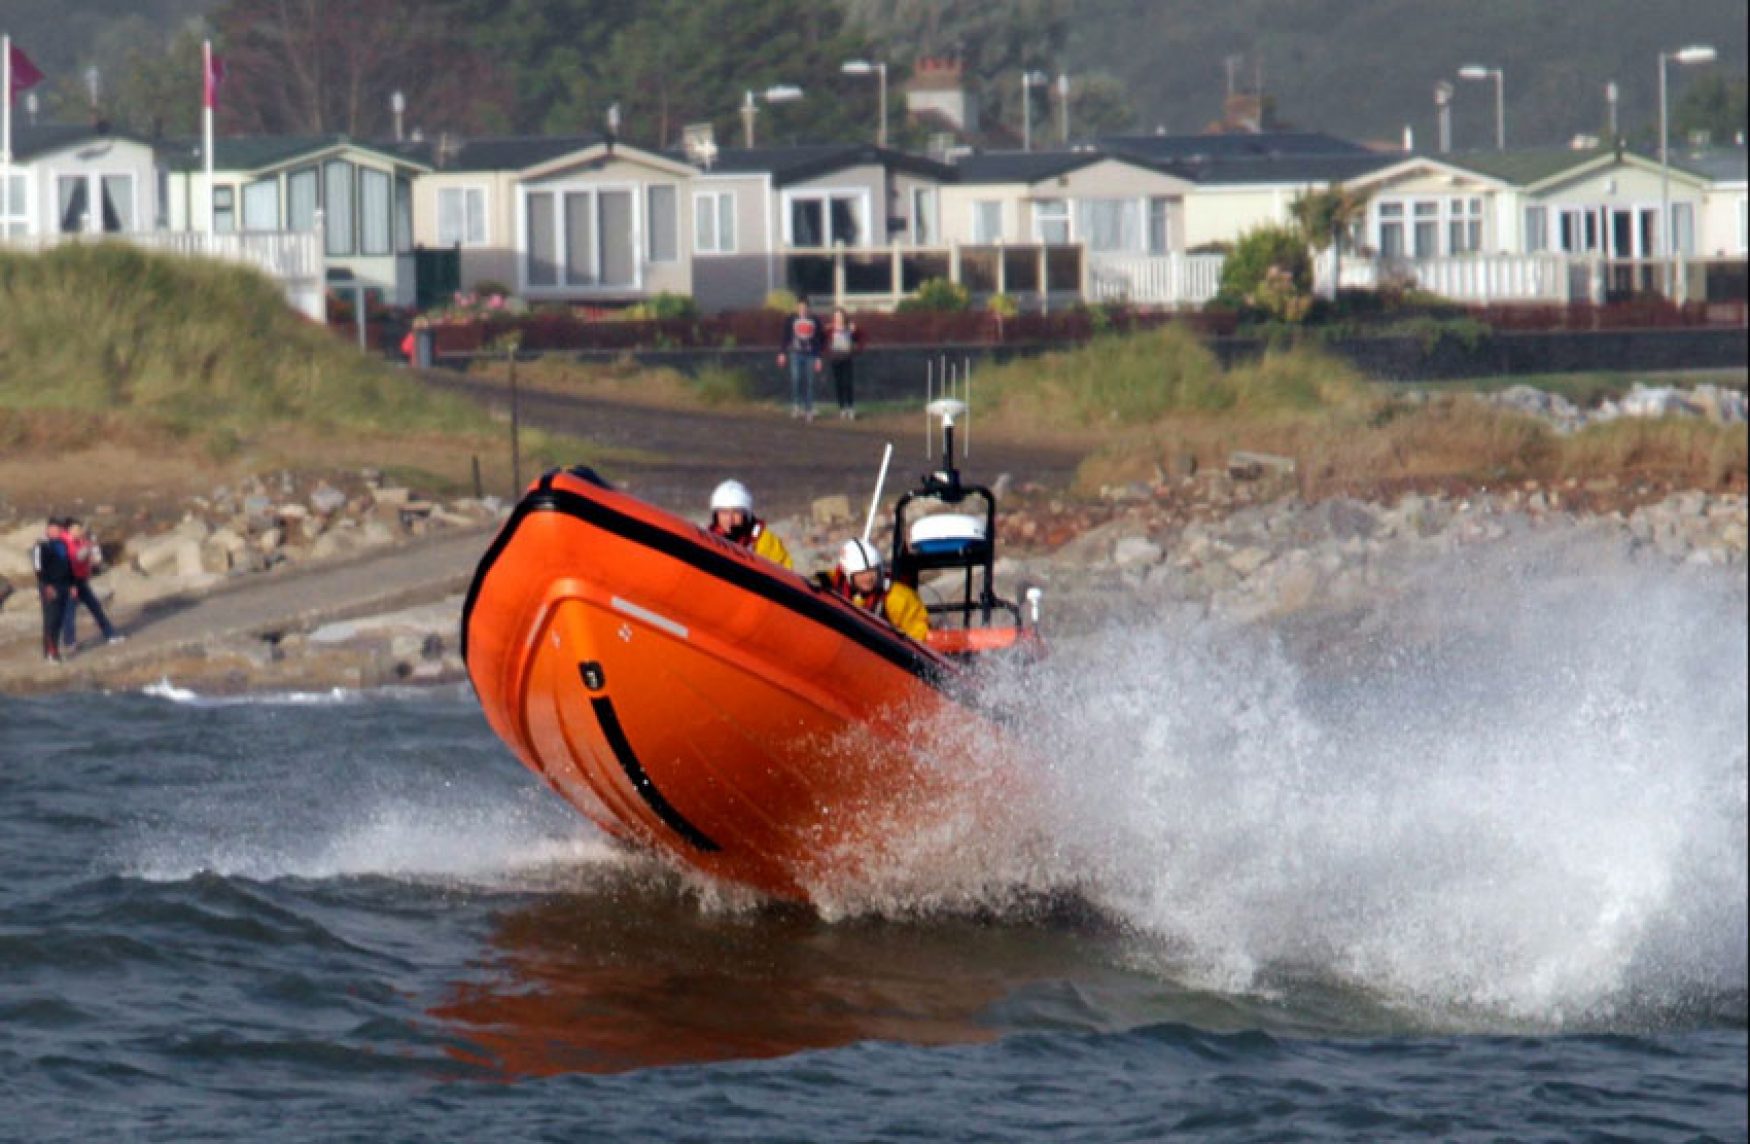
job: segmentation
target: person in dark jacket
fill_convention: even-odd
[[[73,586],[72,568],[64,535],[64,524],[60,518],[49,518],[43,537],[37,541],[32,550],[33,565],[43,610],[43,653],[46,661],[58,663],[62,661],[59,639],[63,618]]]
[[[824,332],[818,319],[812,314],[808,300],[798,299],[795,312],[787,317],[782,333],[777,361],[781,369],[788,364],[792,397],[791,416],[814,420],[813,402],[814,376],[822,370],[821,356],[824,343]]]
[[[72,575],[72,593],[65,605],[60,645],[64,653],[76,649],[76,620],[79,604],[83,604],[96,620],[105,641],[112,644],[122,642],[125,638],[118,633],[107,616],[90,582],[96,564],[101,561],[101,550],[91,539],[83,523],[73,518],[66,522],[63,534]]]

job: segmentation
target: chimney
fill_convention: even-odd
[[[922,57],[917,62],[912,76],[906,86],[906,102],[908,114],[915,118],[927,117],[945,121],[957,131],[964,133],[975,133],[978,129],[979,110],[976,97],[966,90],[963,61],[957,57]]]

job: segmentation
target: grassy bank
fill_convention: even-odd
[[[1375,385],[1340,360],[1310,346],[1272,353],[1227,370],[1192,334],[1169,327],[1128,338],[1103,338],[1077,350],[990,368],[979,376],[980,399],[998,424],[1019,433],[1074,433],[1097,441],[1078,478],[1084,491],[1220,465],[1237,449],[1294,457],[1303,490],[1310,494],[1407,482],[1638,479],[1703,488],[1744,487],[1749,450],[1745,425],[1717,425],[1694,419],[1622,420],[1563,435],[1541,420],[1498,408],[1459,386],[1420,392]],[[1587,376],[1584,392],[1591,397],[1627,390],[1630,379]]]
[[[471,483],[472,457],[481,455],[489,472],[502,465],[505,429],[486,412],[461,398],[431,391],[402,370],[361,354],[290,310],[276,284],[250,269],[210,261],[151,254],[121,244],[67,245],[39,255],[0,254],[0,447],[10,454],[69,455],[101,444],[135,455],[177,453],[193,467],[373,465],[419,475],[454,489]],[[525,469],[576,459],[578,444],[524,432]]]

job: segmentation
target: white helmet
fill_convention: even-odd
[[[852,539],[846,541],[841,548],[839,559],[839,568],[847,576],[870,570],[879,572],[883,567],[883,560],[879,552],[870,544],[860,539]]]
[[[732,479],[723,481],[714,490],[710,499],[710,507],[712,511],[723,510],[741,510],[752,514],[754,502],[751,493],[741,482]]]

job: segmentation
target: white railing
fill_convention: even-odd
[[[325,321],[326,257],[320,232],[251,232],[208,235],[202,232],[178,231],[77,233],[0,237],[0,247],[36,252],[67,244],[118,241],[149,251],[198,258],[211,258],[252,267],[280,283],[290,305],[315,321]]]
[[[1383,274],[1403,274],[1421,290],[1458,302],[1492,303],[1507,302],[1567,302],[1571,282],[1565,257],[1547,255],[1477,255],[1416,259],[1384,263]]]
[[[1088,300],[1099,302],[1126,302],[1133,305],[1188,307],[1203,305],[1215,296],[1219,288],[1224,255],[1175,254],[1153,256],[1141,255],[1089,254],[1088,259]]]

